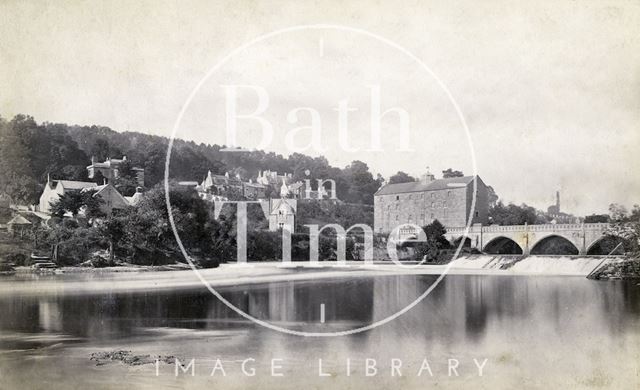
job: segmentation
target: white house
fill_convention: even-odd
[[[51,180],[47,176],[47,182],[39,201],[39,211],[50,214],[51,210],[50,203],[60,198],[61,196],[70,191],[80,191],[89,188],[96,188],[97,184],[93,182],[88,182],[65,180]]]

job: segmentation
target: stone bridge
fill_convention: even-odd
[[[465,227],[459,228],[447,228],[446,238],[452,242],[466,236],[471,246],[483,252],[501,253],[498,248],[508,245],[517,245],[524,256],[536,251],[537,246],[549,240],[559,238],[569,242],[575,247],[578,255],[587,255],[590,249],[604,238],[603,234],[610,224],[604,223],[594,223],[592,224],[563,224],[523,225],[497,226],[499,225],[483,226],[478,224],[471,226],[467,233]]]

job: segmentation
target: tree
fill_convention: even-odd
[[[489,207],[491,207],[495,206],[499,199],[499,197],[492,186],[487,186],[488,200]]]
[[[95,158],[98,161],[105,161],[110,155],[110,150],[109,143],[105,138],[96,139],[91,148],[90,151],[91,156]]]
[[[115,188],[124,196],[132,196],[136,191],[138,184],[136,173],[133,169],[132,163],[128,160],[123,160],[120,164],[118,168],[118,176],[115,180]]]
[[[450,178],[459,177],[463,177],[464,175],[462,171],[454,170],[452,168],[448,168],[448,169],[442,171],[443,177],[444,178]]]
[[[617,222],[623,222],[627,219],[628,213],[628,212],[625,206],[615,203],[613,203],[609,205],[609,214],[612,221]]]
[[[495,205],[489,208],[489,218],[492,223],[500,225],[524,225],[525,223],[532,224],[536,224],[538,221],[537,213],[536,209],[525,204],[519,206],[512,204],[506,206],[499,200]]]
[[[15,202],[24,203],[30,203],[35,201],[37,192],[36,183],[33,177],[33,171],[31,170],[30,149],[23,139],[23,128],[36,125],[31,117],[20,115],[15,117],[12,121],[8,123],[0,118],[0,191],[11,197]]]
[[[115,265],[115,251],[116,246],[123,238],[125,236],[128,219],[127,213],[119,215],[113,215],[106,219],[99,222],[98,226],[98,230],[102,237],[107,238],[109,255],[108,265]]]
[[[446,230],[442,224],[436,219],[430,224],[423,227],[426,237],[426,241],[422,242],[418,242],[415,246],[415,249],[418,259],[425,259],[429,261],[433,261],[437,259],[440,252],[442,250],[450,247],[449,241],[445,238]]]
[[[56,216],[62,219],[67,212],[71,213],[75,218],[79,212],[84,205],[84,198],[83,194],[79,191],[70,191],[62,195],[57,199],[50,202],[51,214]]]
[[[586,216],[584,220],[585,223],[608,223],[610,219],[609,215],[605,214],[591,214],[593,215]]]
[[[389,184],[403,183],[408,182],[415,182],[416,180],[415,178],[402,171],[398,171],[397,173],[389,178]]]
[[[344,196],[344,200],[348,202],[354,203],[373,204],[373,195],[378,189],[381,183],[374,179],[366,163],[356,160],[343,169],[343,176],[349,185],[348,191]]]
[[[87,190],[85,191],[68,191],[57,199],[50,202],[51,210],[51,214],[61,218],[68,212],[75,218],[81,210],[84,210],[86,217],[91,219],[105,216],[101,209],[103,202],[101,198],[95,196],[95,190]]]

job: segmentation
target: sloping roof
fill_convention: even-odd
[[[97,187],[97,184],[93,182],[72,181],[68,180],[57,180],[58,184],[63,186],[63,188],[68,189],[82,189],[90,187]]]
[[[243,182],[244,187],[245,186],[257,188],[263,189],[266,188],[265,186],[259,183],[255,183]]]
[[[124,197],[130,205],[134,206],[138,204],[143,197],[143,194],[140,192],[136,192],[135,194],[129,197]]]
[[[296,211],[297,207],[296,208],[297,203],[293,200],[291,200],[283,198],[277,198],[272,200],[271,209],[271,213],[270,211],[270,215],[277,214],[278,209],[282,206],[286,206],[289,211],[289,213],[295,214],[297,210]]]
[[[402,183],[388,184],[379,189],[374,195],[384,195],[393,194],[414,192],[433,191],[467,186],[474,181],[474,176],[465,176],[463,177],[459,177],[442,179],[438,179],[428,183],[421,181]]]
[[[7,221],[7,225],[32,225],[32,223],[24,217],[22,215],[18,214],[12,219],[8,222]]]

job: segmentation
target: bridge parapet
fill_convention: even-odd
[[[483,226],[475,225],[470,227],[467,232],[467,227],[459,227],[447,228],[446,237],[451,240],[458,239],[463,236],[468,237],[471,241],[471,245],[479,250],[483,250],[493,239],[505,238],[509,239],[517,243],[522,249],[525,255],[529,254],[531,248],[534,248],[537,243],[548,237],[557,236],[564,238],[571,242],[578,250],[580,254],[586,253],[591,246],[602,238],[604,233],[609,226],[607,223],[592,223],[588,224],[553,224],[531,225],[509,225],[505,226],[497,225]]]
[[[530,231],[553,231],[558,232],[562,231],[585,230],[594,230],[603,231],[610,226],[608,223],[588,223],[586,224],[545,224],[523,225],[491,225],[482,227],[482,232],[485,233],[508,232],[518,232],[527,230]],[[466,227],[448,227],[446,229],[448,234],[462,234],[466,231]],[[473,226],[468,229],[470,233],[477,231]]]

